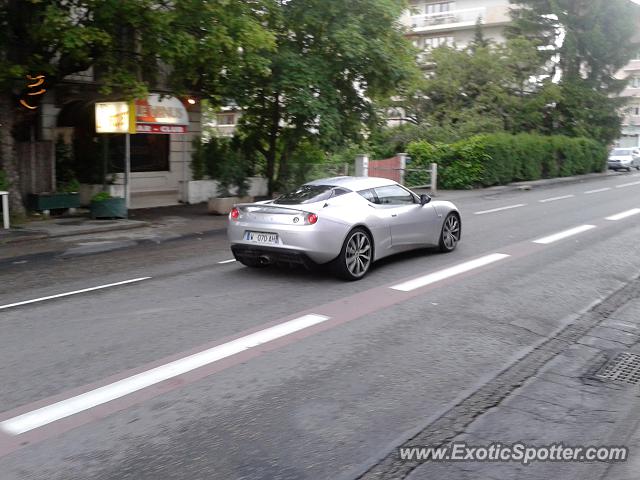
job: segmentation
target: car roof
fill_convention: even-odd
[[[398,183],[390,179],[374,177],[338,176],[340,177],[335,177],[320,179],[307,183],[307,185],[325,185],[341,187],[356,191],[384,186],[397,184]]]

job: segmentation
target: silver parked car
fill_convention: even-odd
[[[381,178],[344,176],[313,181],[303,185],[292,193],[286,194],[274,200],[236,205],[229,214],[228,235],[234,257],[246,266],[257,267],[273,264],[301,264],[307,266],[331,263],[338,275],[349,280],[357,280],[364,277],[373,262],[389,255],[413,249],[434,246],[446,253],[454,250],[461,237],[461,219],[457,208],[449,201],[432,201],[428,195],[419,196],[394,181]]]
[[[610,152],[608,159],[608,169],[618,170],[625,169],[630,172],[632,167],[640,171],[640,148],[616,148]]]

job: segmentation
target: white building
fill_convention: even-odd
[[[638,50],[633,60],[632,60],[617,74],[617,78],[626,79],[630,79],[627,87],[621,92],[620,96],[627,99],[627,104],[624,110],[624,116],[622,126],[622,134],[620,139],[616,142],[617,146],[624,147],[629,147],[640,146],[640,50]],[[640,34],[633,40],[637,43],[640,39]]]
[[[446,1],[411,0],[409,10],[405,11],[400,20],[403,25],[410,31],[409,36],[417,48],[427,51],[442,44],[455,45],[462,48],[473,40],[476,24],[479,20],[482,25],[485,37],[497,43],[504,41],[504,27],[511,22],[509,0],[468,0]]]
[[[417,61],[421,62],[431,49],[439,46],[446,45],[464,48],[473,40],[477,24],[481,23],[484,38],[494,43],[500,43],[505,41],[504,28],[512,21],[509,12],[510,5],[509,0],[461,0],[453,1],[411,0],[409,9],[404,12],[400,19],[400,23],[407,29],[407,36],[420,51]],[[391,108],[387,113],[387,126],[398,126],[408,122],[402,108]]]

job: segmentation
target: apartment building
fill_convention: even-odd
[[[408,37],[416,48],[420,50],[417,60],[420,64],[428,54],[431,49],[444,45],[454,46],[458,48],[464,48],[473,40],[477,23],[481,24],[485,38],[495,43],[500,43],[505,41],[504,29],[511,21],[509,10],[510,6],[509,0],[459,0],[455,1],[437,0],[410,0],[409,9],[404,12],[400,19],[400,23],[405,27]],[[391,108],[387,114],[387,126],[398,126],[407,122],[402,108]]]
[[[476,25],[478,21],[482,24],[485,37],[497,43],[504,41],[504,27],[510,23],[511,19],[509,12],[509,0],[463,0],[451,1],[411,0],[410,7],[399,20],[409,31],[409,37],[417,48],[426,51],[441,45],[455,45],[462,48],[473,40]]]
[[[616,142],[616,146],[623,147],[631,147],[640,146],[640,49],[638,49],[634,58],[617,74],[617,78],[624,79],[628,79],[627,87],[621,92],[620,96],[626,99],[627,103],[624,109],[624,115],[622,125],[622,134],[620,139]],[[640,33],[638,33],[633,40],[636,44],[640,42]]]

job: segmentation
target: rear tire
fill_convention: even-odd
[[[439,247],[440,251],[445,253],[453,251],[456,247],[461,235],[461,226],[459,216],[454,213],[449,213],[443,223],[439,243]]]
[[[369,234],[365,229],[358,227],[350,231],[344,242],[340,253],[333,263],[334,272],[340,277],[346,280],[353,281],[362,279],[369,270],[373,260],[373,243]]]

